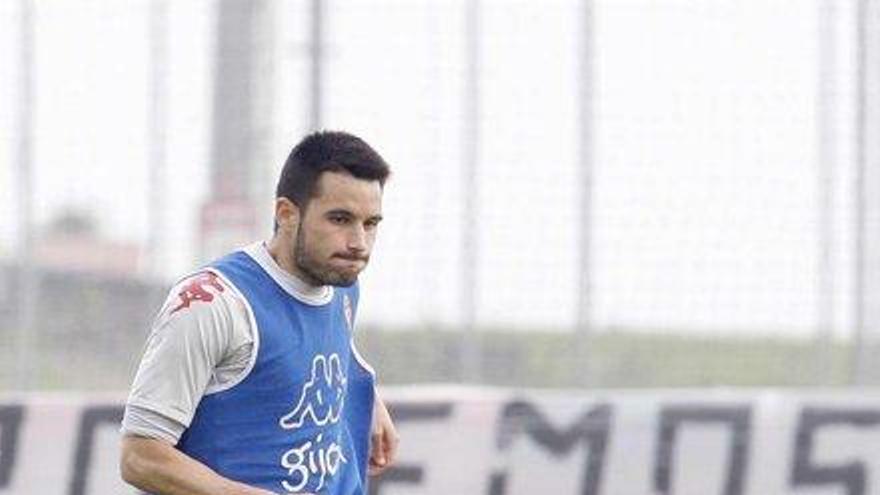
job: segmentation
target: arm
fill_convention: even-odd
[[[389,412],[379,395],[377,389],[375,397],[371,438],[370,456],[368,470],[369,475],[374,476],[381,474],[394,463],[396,457],[399,438]]]
[[[274,495],[270,492],[245,485],[222,477],[204,465],[182,453],[165,441],[130,435],[125,435],[122,440],[120,464],[120,469],[123,480],[141,490],[162,495]]]
[[[193,286],[193,281],[200,280],[196,275],[180,283],[171,293],[154,324],[127,402],[122,426],[123,434],[119,463],[122,479],[140,489],[160,495],[271,495],[267,491],[247,486],[225,477],[173,447],[189,424],[200,400],[211,382],[226,368],[244,368],[252,351],[252,341],[246,311],[227,286],[218,281],[206,280],[202,287]],[[198,299],[187,300],[184,295],[197,289],[205,291]]]

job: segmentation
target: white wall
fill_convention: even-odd
[[[706,390],[642,392],[614,391],[569,394],[561,392],[519,392],[497,389],[432,388],[387,389],[385,396],[392,403],[402,440],[397,467],[373,485],[375,492],[386,495],[471,494],[694,494],[880,494],[876,478],[880,465],[880,397],[879,393],[804,391],[799,393],[770,390],[740,391]],[[118,425],[122,396],[32,395],[0,397],[0,494],[87,495],[134,493],[117,480]]]

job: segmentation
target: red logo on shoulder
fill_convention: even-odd
[[[224,286],[220,282],[219,278],[214,272],[206,272],[193,277],[191,280],[179,293],[180,303],[169,313],[172,314],[182,309],[188,308],[193,301],[211,302],[215,296],[207,289],[210,287],[214,289],[219,293],[225,290]]]

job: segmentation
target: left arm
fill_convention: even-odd
[[[394,463],[396,457],[399,438],[387,408],[376,390],[371,433],[371,442],[368,475],[373,476],[381,474]]]

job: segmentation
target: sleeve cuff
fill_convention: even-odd
[[[185,429],[185,425],[174,419],[144,407],[128,404],[126,407],[122,423],[121,432],[126,435],[133,435],[156,439],[165,441],[173,445],[177,444]]]

